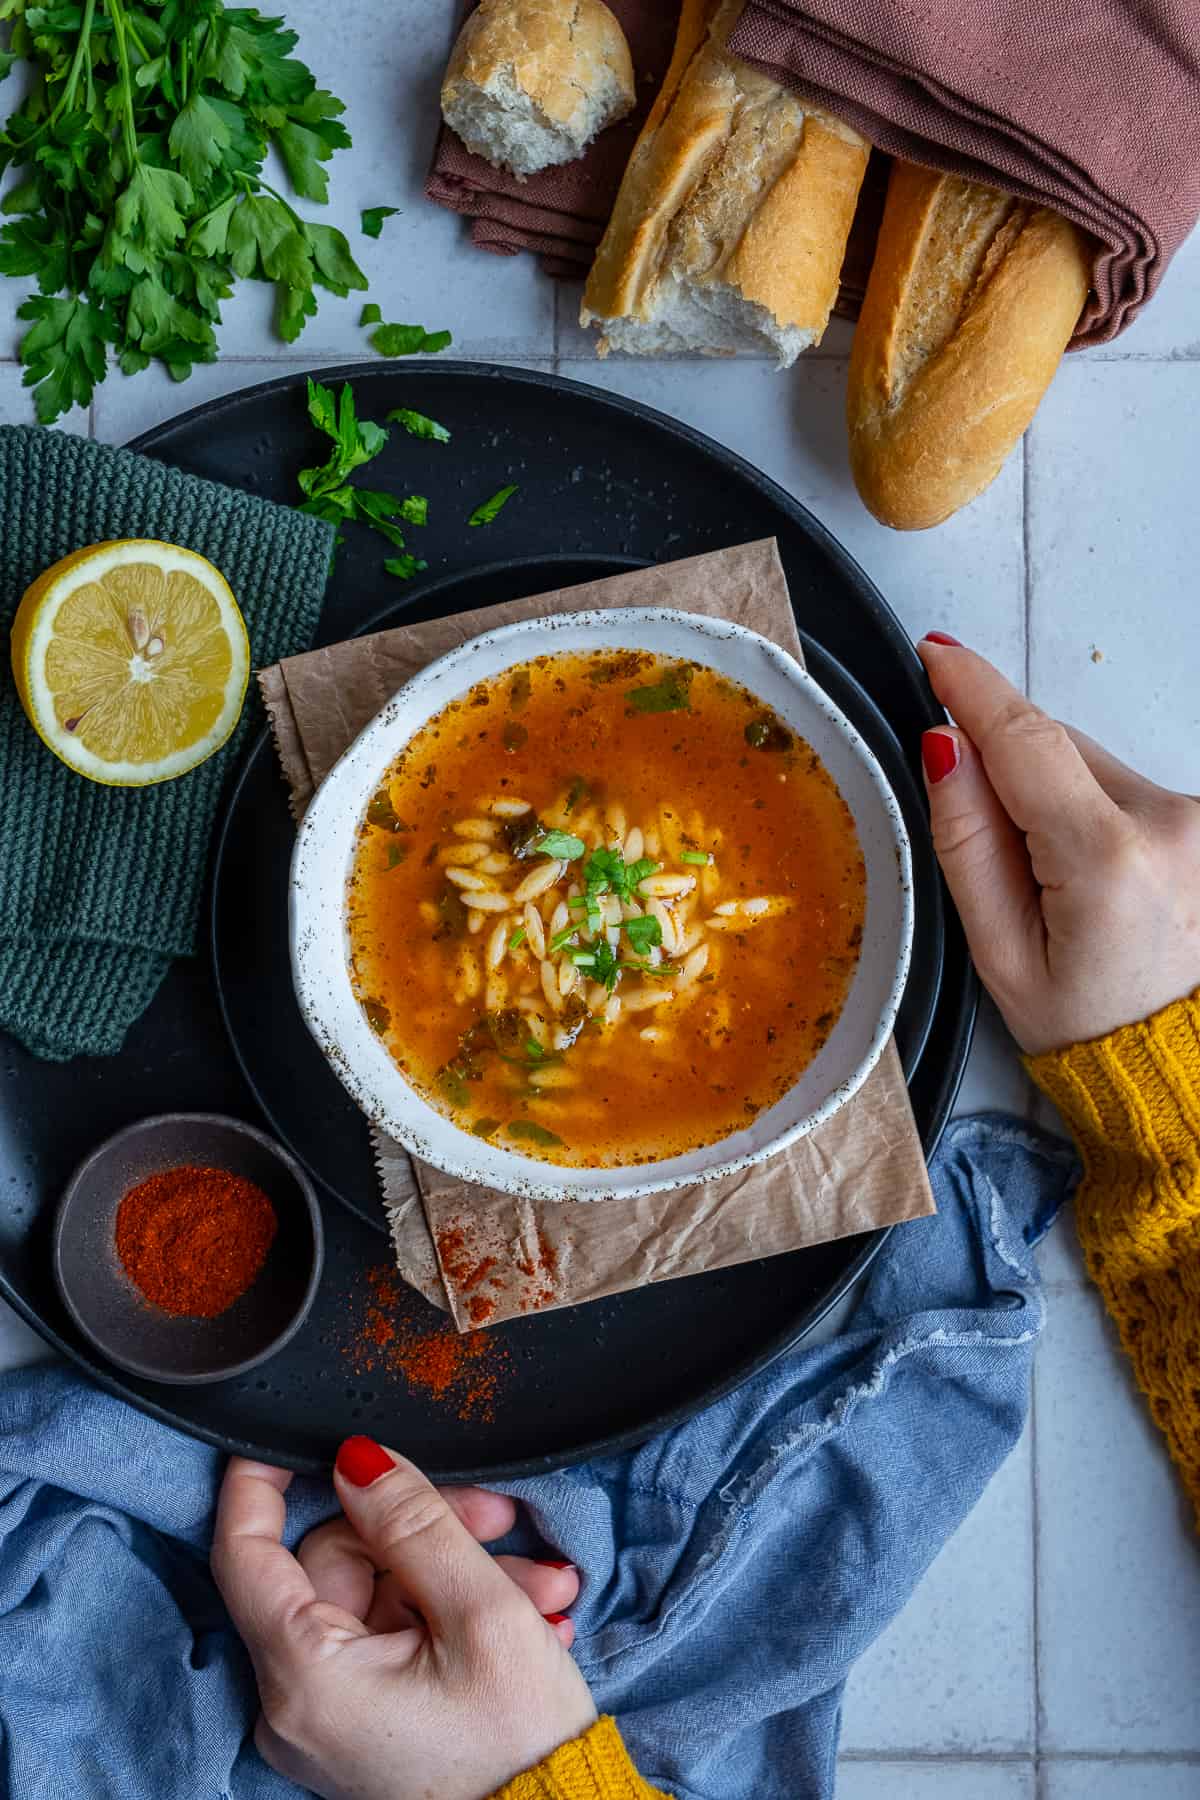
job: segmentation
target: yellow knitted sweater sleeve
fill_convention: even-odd
[[[1200,989],[1144,1021],[1090,1042],[1027,1060],[1030,1074],[1056,1104],[1077,1141],[1085,1172],[1075,1200],[1076,1225],[1089,1270],[1117,1326],[1124,1346],[1200,1518]]]
[[[628,1755],[615,1720],[604,1715],[583,1735],[561,1746],[535,1768],[518,1775],[494,1795],[491,1800],[671,1800],[640,1777]]]

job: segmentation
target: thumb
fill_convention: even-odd
[[[392,1574],[404,1597],[437,1636],[452,1641],[461,1637],[469,1623],[510,1596],[511,1583],[435,1488],[415,1466],[395,1452],[362,1435],[347,1439],[338,1451],[333,1482],[346,1515],[368,1549],[378,1569]]]
[[[1004,1011],[1006,994],[1013,994],[1032,969],[1045,967],[1045,937],[1038,884],[1033,873],[1024,834],[1011,819],[993,787],[976,748],[961,729],[940,726],[923,734],[922,759],[929,801],[934,849],[961,919],[978,972]]]

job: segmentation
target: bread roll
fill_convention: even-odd
[[[775,350],[780,366],[790,366],[800,351],[820,340],[838,290],[838,274],[868,156],[866,140],[832,117],[810,109],[780,86],[728,53],[725,44],[743,0],[684,0],[673,62],[633,152],[583,296],[581,323],[602,325],[601,354],[612,348],[633,352]]]
[[[464,23],[451,54],[441,94],[443,118],[472,152],[522,178],[544,168],[577,159],[597,133],[628,113],[635,103],[634,77],[628,44],[616,17],[600,0],[483,0]]]
[[[898,162],[892,170],[884,215],[851,355],[847,409],[852,470],[863,502],[882,523],[902,530],[937,525],[987,487],[1029,424],[1073,333],[1090,287],[1090,251],[1085,234],[1059,215],[970,181]]]

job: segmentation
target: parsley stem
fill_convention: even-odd
[[[30,146],[41,133],[53,125],[62,111],[73,99],[84,56],[88,55],[90,79],[90,39],[96,0],[86,0],[75,50],[62,92],[54,107],[37,131],[28,138],[24,147]]]
[[[122,105],[122,128],[129,168],[127,173],[131,178],[139,160],[132,97],[132,87],[122,0],[105,0],[112,23],[118,63],[121,75],[120,94]]]
[[[304,230],[304,222],[281,194],[254,172],[239,169],[233,172],[236,178],[253,185],[276,199],[288,214],[296,228],[303,234]]]

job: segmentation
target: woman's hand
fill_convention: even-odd
[[[922,746],[936,851],[960,915],[977,968],[1020,1046],[1033,1055],[1103,1035],[1143,1018],[1200,985],[1200,801],[1158,787],[1121,763],[1092,740],[1044,715],[979,655],[937,635],[918,645],[935,692],[957,724],[925,733]]]
[[[493,1559],[477,1541],[503,1535],[514,1518],[512,1502],[477,1489],[437,1491],[409,1462],[363,1437],[343,1444],[333,1479],[346,1516],[310,1533],[294,1558],[281,1544],[289,1472],[234,1457],[222,1486],[212,1557],[213,1574],[254,1663],[263,1710],[254,1735],[262,1756],[277,1771],[329,1800],[480,1800],[596,1721],[588,1689],[568,1653],[569,1623],[546,1621],[538,1608],[568,1604],[578,1589],[573,1570],[513,1558]]]

